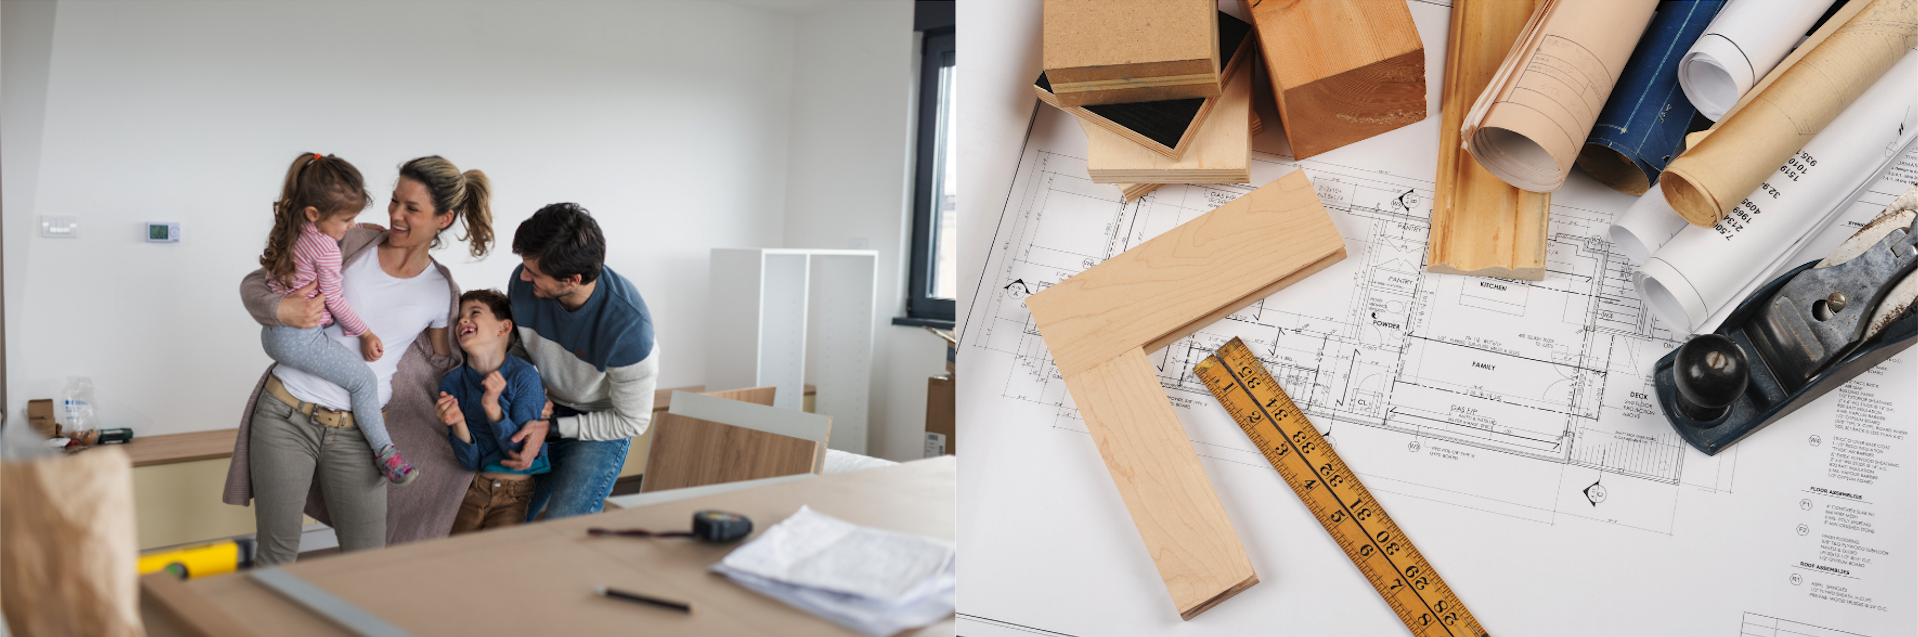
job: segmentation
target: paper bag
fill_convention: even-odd
[[[137,548],[129,457],[120,449],[108,447],[68,456],[33,460],[0,462],[0,588],[5,593],[0,599],[12,636],[41,637],[80,635],[112,637],[145,635],[139,612],[139,593],[136,569]]]

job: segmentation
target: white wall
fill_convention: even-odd
[[[18,2],[5,2],[4,155],[8,413],[21,417],[26,399],[55,396],[71,373],[94,377],[102,422],[153,435],[233,426],[266,358],[234,292],[238,279],[255,267],[283,170],[296,152],[335,153],[359,165],[380,203],[362,217],[379,221],[399,162],[433,153],[488,173],[495,185],[496,253],[475,264],[457,247],[436,253],[462,287],[503,287],[517,259],[509,251],[512,228],[546,202],[575,201],[593,210],[609,237],[608,265],[634,281],[654,313],[662,341],[661,387],[702,384],[707,249],[716,246],[836,247],[863,235],[897,267],[902,247],[910,107],[910,3],[809,5],[802,13],[723,3]],[[186,240],[176,245],[143,243],[138,223],[150,220],[182,222]],[[80,239],[41,239],[35,215],[77,215]],[[45,88],[36,93],[33,28],[36,11],[51,19],[51,37],[37,69]],[[898,273],[883,272],[881,307],[889,318],[897,305]],[[900,407],[875,381],[874,429]],[[875,349],[875,380],[894,372],[884,335]],[[845,88],[860,88],[857,113],[841,112]]]
[[[793,59],[792,130],[784,239],[786,247],[822,249],[870,248],[879,252],[879,279],[867,450],[871,454],[897,460],[918,459],[923,449],[926,377],[944,372],[944,343],[921,329],[891,326],[891,317],[904,315],[907,260],[910,254],[912,155],[914,147],[919,41],[912,31],[912,3],[849,2],[821,8],[798,17]]]

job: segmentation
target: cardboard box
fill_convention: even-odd
[[[929,377],[927,396],[926,447],[923,457],[932,457],[940,455],[956,455],[955,431],[956,411],[955,379],[953,375]]]
[[[57,436],[60,428],[55,419],[53,401],[49,399],[37,399],[28,401],[28,414],[30,427],[36,432],[47,437]]]

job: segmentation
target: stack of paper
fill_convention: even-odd
[[[954,613],[955,569],[954,549],[948,544],[917,536],[857,526],[803,507],[794,515],[772,527],[713,566],[713,570],[746,587],[871,637],[886,637],[905,629],[927,625]]]

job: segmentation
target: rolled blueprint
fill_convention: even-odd
[[[1686,132],[1696,110],[1680,89],[1677,71],[1681,54],[1703,34],[1724,5],[1724,0],[1664,0],[1625,66],[1618,83],[1598,117],[1575,164],[1611,189],[1642,196],[1654,183],[1667,164],[1682,150]]]
[[[1696,333],[1714,330],[1731,308],[1786,265],[1802,243],[1825,227],[1836,213],[1850,206],[1867,186],[1918,139],[1918,59],[1918,52],[1908,52],[1895,66],[1820,133],[1781,166],[1727,216],[1714,227],[1686,226],[1652,254],[1634,277],[1640,295],[1662,320]]]
[[[1466,149],[1484,169],[1516,188],[1533,192],[1551,192],[1561,187],[1657,5],[1656,0],[1546,0],[1540,4],[1512,50],[1464,119],[1460,135]]]
[[[1717,121],[1747,92],[1791,51],[1832,4],[1831,0],[1738,0],[1722,11],[1679,62],[1678,79],[1685,95],[1695,107],[1713,121]]]
[[[1716,130],[1674,160],[1659,181],[1670,205],[1693,226],[1712,227],[1832,121],[1906,54],[1918,41],[1918,4],[1910,0],[1875,0],[1781,75],[1747,104],[1720,123]],[[1897,79],[1909,88],[1914,82],[1909,74]]]
[[[1608,231],[1613,243],[1629,257],[1634,266],[1642,265],[1675,235],[1691,226],[1670,207],[1660,189],[1651,189],[1617,217]]]

